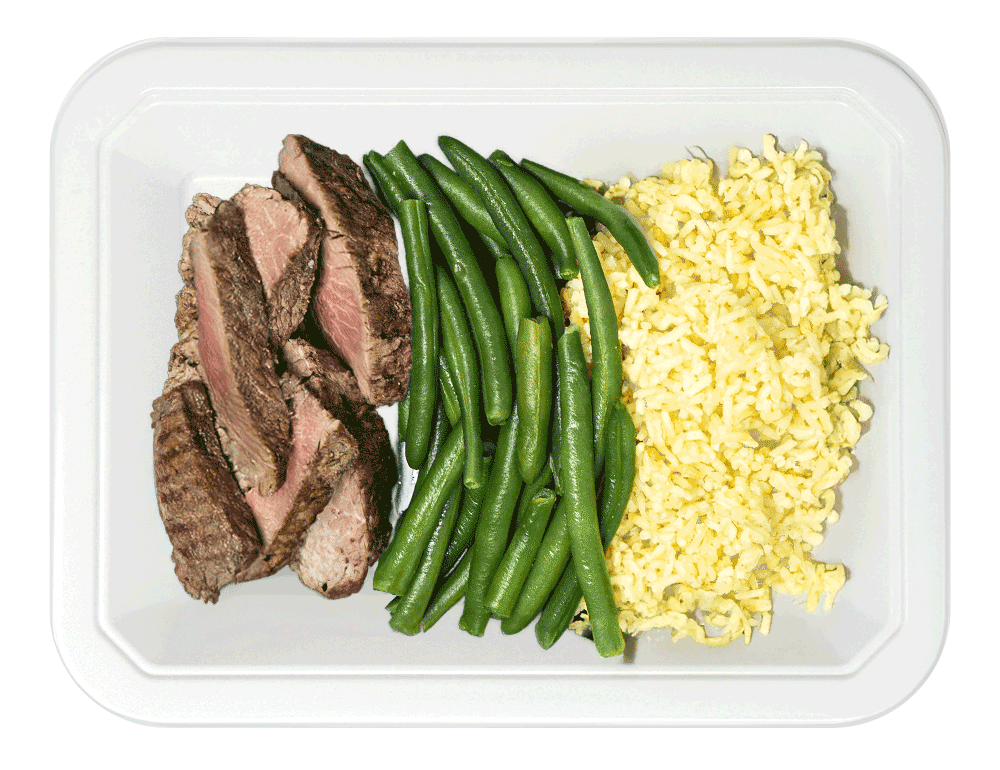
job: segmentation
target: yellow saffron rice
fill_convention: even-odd
[[[647,288],[614,238],[602,230],[594,239],[614,298],[624,363],[623,397],[637,428],[637,480],[623,520],[606,558],[624,632],[633,633],[659,627],[706,644],[723,645],[741,636],[749,644],[753,628],[769,632],[773,591],[806,596],[806,609],[829,608],[845,580],[845,566],[815,561],[811,552],[823,540],[825,524],[836,521],[834,488],[851,472],[851,454],[873,409],[859,397],[857,383],[867,376],[864,367],[886,358],[889,348],[871,335],[870,326],[886,311],[886,298],[841,281],[834,259],[840,251],[831,214],[830,174],[820,153],[803,144],[786,153],[767,135],[760,157],[740,147],[730,150],[726,177],[714,179],[711,161],[694,159],[665,164],[660,175],[636,181],[624,178],[603,193],[637,217],[659,256],[662,284],[656,290]],[[578,277],[563,290],[572,321],[583,327],[585,351],[590,355],[587,307]]]

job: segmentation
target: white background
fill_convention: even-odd
[[[997,340],[998,218],[996,159],[997,11],[982,3],[962,0],[935,6],[844,0],[834,3],[641,2],[597,4],[517,0],[476,10],[475,3],[379,2],[344,10],[335,2],[262,3],[247,0],[158,7],[147,3],[76,3],[69,9],[25,1],[4,13],[3,79],[5,157],[3,262],[10,282],[1,304],[8,339],[5,376],[6,568],[3,699],[13,712],[4,722],[6,759],[32,755],[31,766],[96,761],[108,766],[162,767],[316,762],[341,764],[403,759],[482,765],[585,762],[677,764],[683,762],[761,766],[806,762],[815,767],[927,764],[973,757],[994,744],[997,676],[998,496]],[[114,49],[150,37],[225,36],[336,37],[535,36],[841,37],[863,41],[890,52],[911,67],[935,96],[947,124],[951,151],[951,385],[952,391],[951,552],[951,621],[944,653],[927,682],[899,708],[872,722],[840,729],[581,731],[520,730],[506,734],[472,729],[400,732],[154,728],[129,723],[94,704],[71,680],[57,657],[49,626],[48,184],[50,135],[62,99],[85,69]],[[983,756],[987,766],[996,758],[995,750]]]

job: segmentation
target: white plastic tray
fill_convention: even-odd
[[[931,671],[943,644],[947,619],[947,138],[933,100],[907,68],[884,53],[856,43],[833,41],[436,42],[432,43],[226,41],[150,41],[114,53],[85,74],[66,100],[52,142],[53,460],[52,623],[56,644],[71,675],[95,701],[130,720],[177,724],[822,724],[858,722],[887,712],[907,698]],[[157,514],[152,478],[150,404],[162,388],[170,345],[184,209],[195,191],[232,195],[245,181],[267,183],[285,134],[302,133],[359,159],[367,149],[386,150],[403,137],[416,152],[435,151],[438,134],[450,133],[481,149],[503,148],[582,176],[615,179],[627,171],[645,175],[699,147],[722,164],[733,143],[759,150],[763,134],[774,133],[786,148],[802,138],[827,153],[840,214],[838,226],[853,280],[887,294],[891,307],[874,330],[893,350],[862,391],[876,406],[875,419],[857,449],[858,468],[842,489],[842,516],[817,554],[849,565],[851,578],[830,613],[807,614],[799,601],[778,599],[771,634],[716,650],[652,633],[639,637],[623,660],[601,660],[587,641],[568,633],[551,651],[541,651],[530,632],[504,638],[493,623],[483,640],[459,632],[452,614],[426,635],[410,638],[391,632],[383,606],[388,598],[368,588],[348,599],[330,602],[304,588],[292,573],[226,589],[215,607],[191,600],[173,575],[169,543]]]

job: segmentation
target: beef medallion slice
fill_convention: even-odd
[[[343,480],[358,454],[357,443],[340,421],[332,416],[293,373],[282,377],[282,388],[291,405],[293,432],[293,447],[284,484],[272,495],[264,496],[252,489],[245,496],[256,520],[263,542],[263,548],[258,558],[240,575],[239,580],[252,580],[272,574],[286,564],[301,544],[306,531],[342,486]]]
[[[308,309],[318,260],[322,228],[318,219],[301,204],[285,199],[278,191],[260,186],[247,184],[232,200],[243,212],[250,248],[262,280],[272,340],[279,349],[301,323]]]
[[[250,245],[241,209],[230,201],[221,201],[204,226],[194,230],[189,247],[196,292],[198,365],[203,371],[222,445],[242,490],[255,489],[264,496],[273,493],[284,481],[287,459],[291,450],[291,419],[280,389],[276,368],[276,355],[270,344],[269,327],[261,278],[250,252]]]
[[[374,407],[365,401],[354,375],[340,362],[326,351],[313,347],[308,342],[293,337],[284,347],[284,356],[290,370],[302,377],[306,385],[332,414],[342,420],[356,440],[359,452],[343,479],[338,493],[307,531],[303,543],[289,564],[304,584],[331,599],[340,598],[356,592],[362,587],[369,567],[378,559],[388,542],[391,532],[390,517],[393,489],[398,477],[396,461],[384,422]]]
[[[221,588],[234,581],[260,553],[261,543],[252,512],[229,469],[216,433],[213,414],[205,387],[195,379],[169,389],[154,402],[152,417],[154,433],[154,470],[159,511],[173,548],[172,556],[177,577],[190,595],[213,603],[218,600]]]
[[[182,255],[178,265],[179,272],[183,280],[183,286],[176,296],[175,324],[178,334],[178,340],[171,349],[167,380],[163,392],[190,379],[204,383],[204,373],[201,369],[197,336],[197,301],[191,252],[199,231],[206,227],[220,201],[217,197],[200,192],[194,198],[186,213],[189,229],[182,239]]]
[[[313,312],[327,342],[354,373],[366,400],[379,406],[398,402],[405,395],[410,375],[412,314],[409,294],[402,277],[393,221],[367,182],[359,166],[348,157],[299,135],[286,136],[272,183],[279,190],[290,185],[306,203],[318,212],[325,226],[320,255],[320,265],[313,300]]]

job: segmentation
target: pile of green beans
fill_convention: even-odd
[[[387,605],[392,629],[411,635],[431,628],[461,601],[460,629],[480,637],[493,617],[504,634],[516,634],[537,619],[535,634],[541,647],[550,648],[567,629],[584,602],[596,650],[606,658],[623,654],[624,643],[604,554],[620,523],[634,483],[636,436],[632,419],[621,398],[623,374],[616,313],[607,281],[582,214],[599,220],[619,241],[648,285],[659,283],[658,263],[642,233],[624,211],[578,181],[528,160],[519,165],[500,149],[486,157],[453,137],[441,136],[438,147],[452,166],[427,153],[416,157],[402,140],[384,155],[372,150],[363,159],[387,208],[399,218],[413,307],[413,363],[408,391],[399,408],[399,435],[406,464],[419,471],[412,497],[374,571],[373,587],[395,595]],[[585,361],[579,326],[567,327],[559,294],[561,282],[580,276],[588,311],[593,363]],[[572,208],[568,216],[558,201]]]

